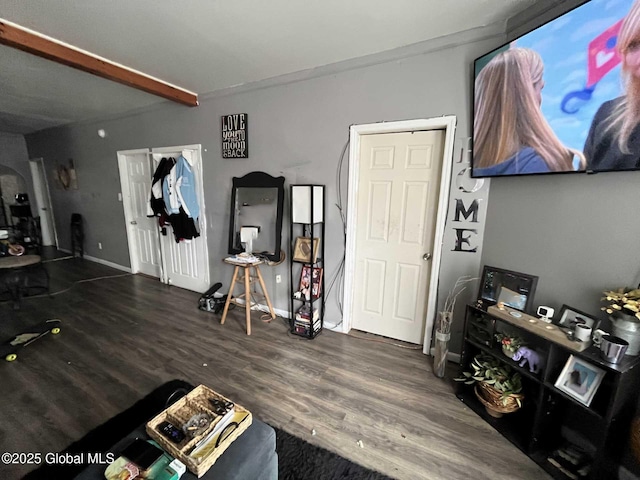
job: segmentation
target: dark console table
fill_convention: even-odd
[[[493,310],[487,311],[468,305],[466,312],[463,348],[461,358],[461,370],[468,370],[470,363],[476,355],[482,353],[492,356],[521,374],[524,397],[522,409],[499,418],[490,416],[474,393],[474,385],[457,384],[456,396],[556,479],[570,478],[548,461],[549,456],[566,441],[587,447],[591,466],[588,479],[617,478],[617,471],[625,445],[629,438],[629,430],[638,400],[640,384],[640,357],[625,357],[620,364],[611,364],[602,360],[598,347],[592,346],[581,351],[582,346],[554,342],[551,335],[537,336],[530,328],[534,318],[523,314],[513,318],[506,313]],[[571,355],[605,372],[600,385],[588,407],[554,386]],[[543,360],[544,366],[538,373],[532,373],[527,366],[523,367],[503,354],[500,343],[495,338],[495,333],[507,333],[524,339],[529,347],[535,350]],[[559,327],[549,326],[549,332]]]

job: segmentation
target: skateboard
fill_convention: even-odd
[[[9,362],[15,361],[17,358],[17,351],[24,347],[41,338],[49,333],[56,335],[60,333],[61,329],[60,327],[61,321],[57,319],[51,319],[31,327],[26,331],[19,334],[4,343],[0,344],[0,356]]]

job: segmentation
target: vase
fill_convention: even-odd
[[[515,351],[510,350],[505,346],[503,344],[502,349],[502,351],[504,355],[511,359],[515,355]]]
[[[450,338],[450,333],[443,333],[439,331],[436,331],[435,336],[435,342],[433,366],[433,372],[436,377],[443,378],[445,374],[445,370],[447,362],[448,349],[448,345]]]
[[[633,315],[620,313],[615,316],[609,316],[612,324],[612,331],[613,335],[621,338],[627,341],[629,345],[624,355],[635,356],[640,353],[640,320]]]

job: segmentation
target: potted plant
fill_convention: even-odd
[[[496,333],[495,336],[496,340],[500,342],[502,349],[503,354],[509,358],[512,358],[520,347],[525,345],[524,340],[519,337],[502,333]]]
[[[489,415],[499,419],[503,414],[514,412],[521,408],[523,399],[521,376],[499,360],[489,355],[482,353],[475,356],[470,365],[472,371],[463,371],[462,376],[453,380],[475,385],[475,394],[484,406]]]
[[[465,290],[468,283],[477,279],[477,277],[461,276],[456,281],[453,287],[449,292],[444,304],[443,309],[439,313],[435,329],[434,362],[433,373],[440,378],[444,377],[448,351],[448,343],[450,339],[451,325],[453,318],[453,313],[458,296]]]
[[[607,313],[612,324],[614,335],[623,339],[630,343],[625,355],[637,355],[640,351],[640,288],[633,289],[627,288],[621,288],[616,290],[604,291],[604,296],[600,299],[606,304],[600,309]]]

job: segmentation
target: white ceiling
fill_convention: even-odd
[[[384,51],[502,21],[534,4],[533,0],[166,0],[0,0],[0,17],[200,94]],[[0,131],[26,133],[57,125],[108,115],[118,114],[166,100],[0,45]]]

